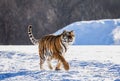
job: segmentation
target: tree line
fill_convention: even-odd
[[[77,21],[91,20],[102,19],[119,18],[120,10],[120,4],[119,6],[120,0],[0,0],[0,45],[25,45],[32,44],[29,39],[27,33],[27,27],[28,25],[32,25],[33,27],[33,32],[36,38],[40,38],[45,35],[53,33],[62,28],[65,26]]]

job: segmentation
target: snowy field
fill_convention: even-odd
[[[50,70],[47,68],[47,64],[43,65],[46,70],[41,71],[39,68],[39,59],[37,46],[33,46],[31,45],[29,46],[0,46],[0,81],[120,81],[120,46],[79,46],[71,46],[66,54],[65,59],[69,62],[70,66],[70,70],[68,71],[66,71],[63,69],[59,71]],[[56,61],[53,61],[52,63],[55,68]]]

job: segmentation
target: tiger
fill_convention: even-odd
[[[48,64],[48,68],[52,70],[53,68],[51,64],[51,60],[55,59],[57,62],[57,66],[56,64],[55,70],[60,70],[61,68],[61,66],[62,64],[65,70],[69,70],[69,65],[65,58],[64,57],[65,54],[67,50],[69,45],[73,44],[73,42],[75,38],[74,31],[72,30],[73,31],[68,31],[64,30],[61,34],[55,35],[51,34],[47,35],[44,36],[39,39],[37,39],[33,36],[32,29],[32,25],[29,25],[28,28],[28,32],[29,38],[34,45],[38,45],[39,54],[40,60],[40,69],[43,70],[44,70],[43,65],[46,60]]]

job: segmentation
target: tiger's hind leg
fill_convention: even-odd
[[[61,62],[59,59],[56,67],[55,70],[60,70]]]
[[[52,71],[53,68],[51,64],[51,60],[53,59],[49,57],[47,60],[48,66]]]
[[[40,59],[40,69],[43,70],[44,70],[43,65],[45,61],[45,60]]]

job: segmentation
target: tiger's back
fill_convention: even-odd
[[[57,36],[53,35],[49,35],[44,37],[39,41],[39,53],[41,54],[45,54],[43,58],[48,57],[46,56],[51,56],[53,58],[57,59],[57,57],[58,59],[57,54],[62,54],[66,51],[66,47],[62,44],[61,40],[61,36],[59,35]]]
[[[44,37],[44,38],[43,38],[39,41],[40,44],[39,44],[42,47],[43,46],[44,47],[45,46],[45,49],[47,49],[48,48],[50,51],[54,51],[54,52],[56,51],[57,52],[57,49],[59,51],[59,49],[62,49],[60,45],[61,42],[60,42],[60,36],[49,35]],[[58,48],[60,48],[58,49]],[[59,46],[59,47],[58,46]],[[56,50],[55,49],[56,49]],[[55,51],[54,50],[55,50]]]

